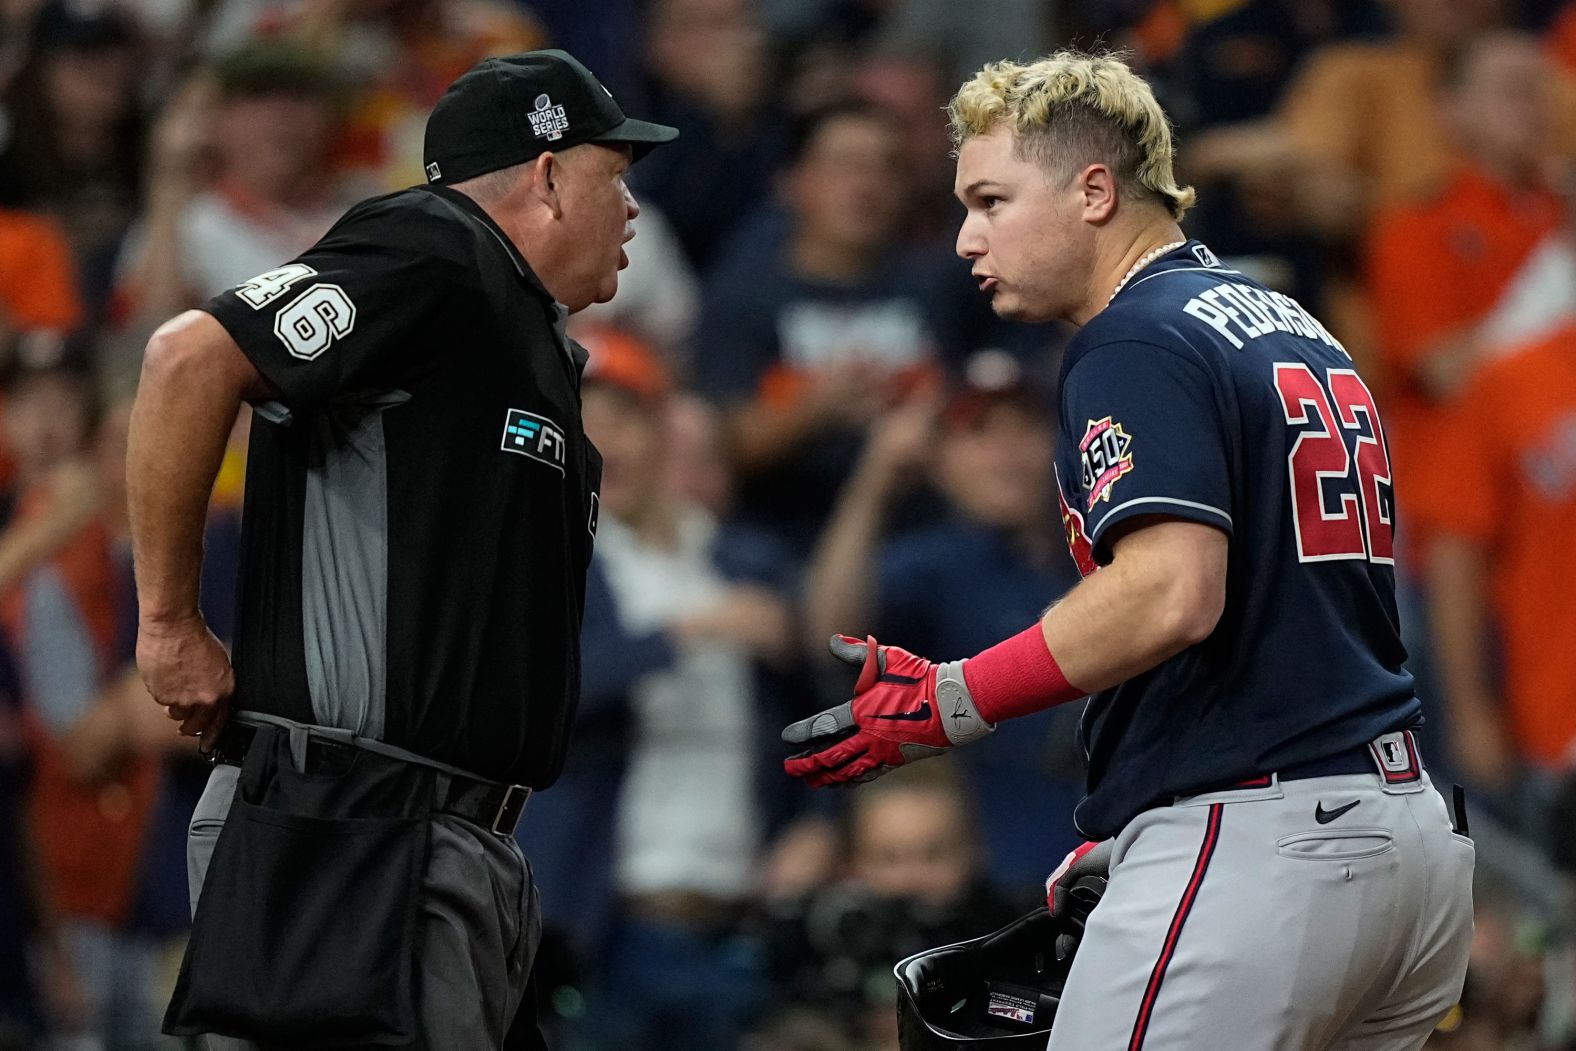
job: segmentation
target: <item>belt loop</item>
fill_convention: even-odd
[[[490,826],[490,831],[501,837],[512,838],[531,793],[531,789],[518,785],[508,785]]]
[[[307,751],[310,737],[306,726],[290,726],[288,733],[288,737],[293,765],[298,773],[306,774],[307,770]]]
[[[1370,743],[1368,748],[1387,791],[1408,791],[1413,789],[1400,787],[1416,784],[1420,789],[1422,778],[1422,769],[1414,734],[1409,729],[1384,734]]]

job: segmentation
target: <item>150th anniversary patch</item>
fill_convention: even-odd
[[[1083,487],[1087,497],[1087,510],[1092,510],[1097,502],[1110,500],[1112,488],[1118,480],[1134,469],[1131,448],[1132,439],[1118,423],[1108,416],[1098,420],[1090,420],[1079,446],[1080,451]]]

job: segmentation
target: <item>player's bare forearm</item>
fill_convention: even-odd
[[[264,381],[219,323],[207,314],[191,310],[162,326],[149,341],[129,431],[127,465],[129,510],[140,615],[144,625],[175,623],[196,618],[202,555],[202,541],[209,499],[234,420],[244,400],[266,395]]]
[[[1111,563],[1081,582],[1047,612],[1040,623],[1048,645],[1069,681],[1090,692],[1106,689],[1148,670],[1210,635],[1224,608],[1228,544],[1227,534],[1208,525],[1178,520],[1143,520],[1115,541]]]

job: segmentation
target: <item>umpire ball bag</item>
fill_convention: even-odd
[[[1058,1003],[1086,918],[1103,892],[1106,880],[1092,875],[1074,885],[1068,909],[1055,918],[1043,907],[984,937],[919,953],[900,962],[894,970],[898,988],[899,1045],[906,1051],[1044,1051]]]
[[[164,1032],[173,1035],[221,1034],[302,1051],[409,1046],[417,1039],[415,976],[424,873],[428,856],[435,771],[343,745],[324,748],[274,726],[261,726],[245,757],[230,811],[214,848]]]

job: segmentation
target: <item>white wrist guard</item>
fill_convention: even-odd
[[[983,720],[971,695],[963,675],[963,660],[937,664],[936,669],[936,700],[939,718],[944,732],[953,746],[966,744],[990,734],[995,727]]]

